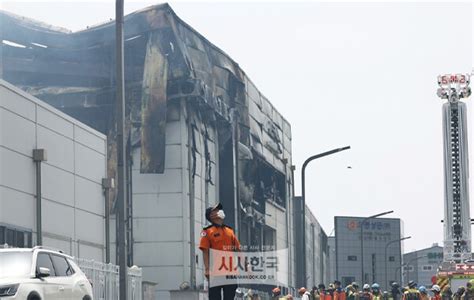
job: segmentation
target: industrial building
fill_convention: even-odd
[[[431,286],[433,284],[432,277],[437,275],[438,267],[443,263],[443,248],[437,244],[433,244],[431,247],[419,250],[406,253],[403,256],[403,272],[404,282],[408,282],[409,280],[413,280],[417,282],[419,286],[423,285],[427,287]]]
[[[289,266],[295,266],[296,257],[293,204],[293,186],[290,125],[257,88],[235,61],[179,18],[167,3],[138,11],[125,17],[125,75],[128,174],[127,221],[128,262],[143,268],[144,280],[156,283],[156,299],[168,299],[171,291],[179,290],[183,283],[189,283],[191,289],[202,290],[205,285],[202,256],[197,248],[201,229],[207,225],[204,216],[205,208],[220,200],[226,212],[226,222],[236,230],[242,244],[260,248],[289,249]],[[1,77],[107,136],[107,177],[116,177],[115,87],[114,21],[74,32],[0,11],[2,23],[2,56],[0,70]],[[304,251],[311,257],[305,263],[308,276],[307,286],[327,280],[328,255],[327,236],[307,208],[305,238],[313,244]],[[290,270],[288,286],[292,289],[297,288],[296,275],[300,271],[294,267]],[[115,194],[112,189],[109,207],[113,213],[115,208]],[[90,231],[104,226],[87,223],[83,228]],[[269,291],[271,287],[259,286],[260,291]]]
[[[335,250],[336,278],[340,279],[343,285],[347,285],[354,281],[361,283],[379,283],[382,289],[387,290],[387,287],[393,282],[401,282],[400,268],[402,263],[403,243],[399,241],[403,236],[403,227],[400,219],[388,218],[383,218],[367,219],[360,217],[338,216],[335,219]],[[363,262],[361,259],[363,254]]]
[[[0,79],[0,244],[18,247],[31,247],[37,245],[37,228],[36,223],[39,217],[42,225],[42,244],[59,249],[77,257],[104,261],[105,237],[104,214],[105,201],[102,186],[102,179],[106,177],[107,152],[105,135],[85,125],[14,86]],[[37,210],[38,187],[41,187],[41,210]]]

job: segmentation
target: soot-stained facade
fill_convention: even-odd
[[[292,185],[291,166],[291,126],[255,86],[235,61],[180,19],[167,3],[138,11],[125,17],[125,82],[128,171],[131,179],[128,184],[128,237],[129,261],[143,267],[145,279],[156,282],[160,299],[165,299],[169,290],[179,289],[181,283],[187,281],[192,287],[201,288],[204,283],[201,254],[197,247],[200,231],[206,224],[204,213],[206,207],[220,201],[226,210],[227,221],[237,231],[242,244],[257,246],[272,246],[278,249],[290,248],[290,266],[294,257],[291,212]],[[108,177],[116,177],[115,74],[115,22],[111,22],[74,32],[1,11],[0,15],[1,29],[0,77],[101,132],[108,137]],[[115,196],[111,195],[110,208],[114,209]],[[291,271],[289,286],[293,284],[294,270]]]

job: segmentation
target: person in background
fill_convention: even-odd
[[[418,289],[418,290],[420,293],[420,300],[430,300],[430,297],[428,296],[428,292],[425,286],[420,286]]]
[[[319,292],[320,298],[320,300],[325,300],[326,293],[326,289],[325,285],[321,283],[321,284],[318,285]]]
[[[309,291],[306,291],[308,290],[304,287],[301,287],[298,291],[299,295],[301,296],[301,300],[311,300],[311,295]]]
[[[311,293],[312,299],[313,300],[319,300],[320,298],[320,296],[318,288],[315,286],[313,286],[313,287],[310,293]]]
[[[373,297],[370,291],[370,287],[369,284],[364,284],[361,292],[359,298],[361,300],[372,300]]]
[[[347,300],[359,300],[359,287],[357,283],[356,282],[352,282],[351,284],[346,287],[346,296]]]
[[[401,293],[399,284],[397,282],[393,282],[391,285],[391,293],[393,300],[400,300],[400,297]]]
[[[408,282],[408,288],[403,294],[402,300],[420,300],[421,296],[420,297],[420,293],[417,288],[417,283],[412,280]]]
[[[331,282],[328,286],[328,288],[326,292],[325,300],[334,300],[335,285],[332,283]]]
[[[380,289],[380,287],[378,283],[373,283],[371,287],[372,297],[373,300],[382,300],[382,295]]]
[[[386,291],[384,291],[383,294],[383,300],[389,300],[389,293]]]
[[[465,291],[462,297],[462,300],[470,300],[474,299],[474,280],[472,279],[467,282]]]
[[[280,299],[281,293],[281,291],[279,287],[275,287],[272,291],[272,300],[276,300]]]
[[[292,295],[290,294],[288,294],[285,299],[292,300],[294,299]]]
[[[453,296],[453,300],[461,300],[466,290],[467,289],[463,286],[460,286],[456,292],[455,292]]]
[[[440,296],[441,291],[440,287],[437,285],[433,285],[431,289],[432,293],[433,291],[433,297],[432,295],[431,300],[441,300],[441,294]],[[449,289],[451,288],[447,285],[449,288]]]
[[[341,286],[341,282],[337,280],[335,280],[334,283],[334,294],[333,299],[336,300],[346,300],[346,294],[344,290],[343,290]]]

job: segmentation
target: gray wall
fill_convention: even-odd
[[[32,232],[34,246],[36,229],[36,188],[35,165],[32,159],[32,151],[36,148],[47,149],[47,161],[42,164],[43,214],[43,244],[60,249],[75,256],[103,261],[104,255],[105,236],[104,227],[104,198],[101,184],[102,178],[106,177],[106,140],[105,136],[55,109],[0,79],[0,224],[6,227]]]
[[[360,224],[363,218],[351,217],[335,217],[336,257],[336,276],[344,284],[354,280],[361,284],[378,282],[382,288],[386,290],[387,282],[395,281],[400,282],[400,272],[396,273],[397,267],[401,267],[401,246],[399,242],[393,243],[387,248],[387,281],[385,278],[385,247],[388,242],[400,239],[402,235],[401,230],[401,224],[399,219],[381,218],[373,219],[366,222],[364,228],[364,281],[361,277],[361,247]]]
[[[443,248],[436,244],[432,246],[432,247],[404,254],[403,257],[404,263],[408,264],[403,268],[404,283],[410,281],[408,280],[413,280],[417,282],[419,286],[423,285],[428,287],[431,286],[431,278],[436,275],[437,269],[443,260]]]

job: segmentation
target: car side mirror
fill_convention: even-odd
[[[49,268],[40,267],[38,273],[37,272],[37,277],[40,278],[49,277],[51,273]]]

